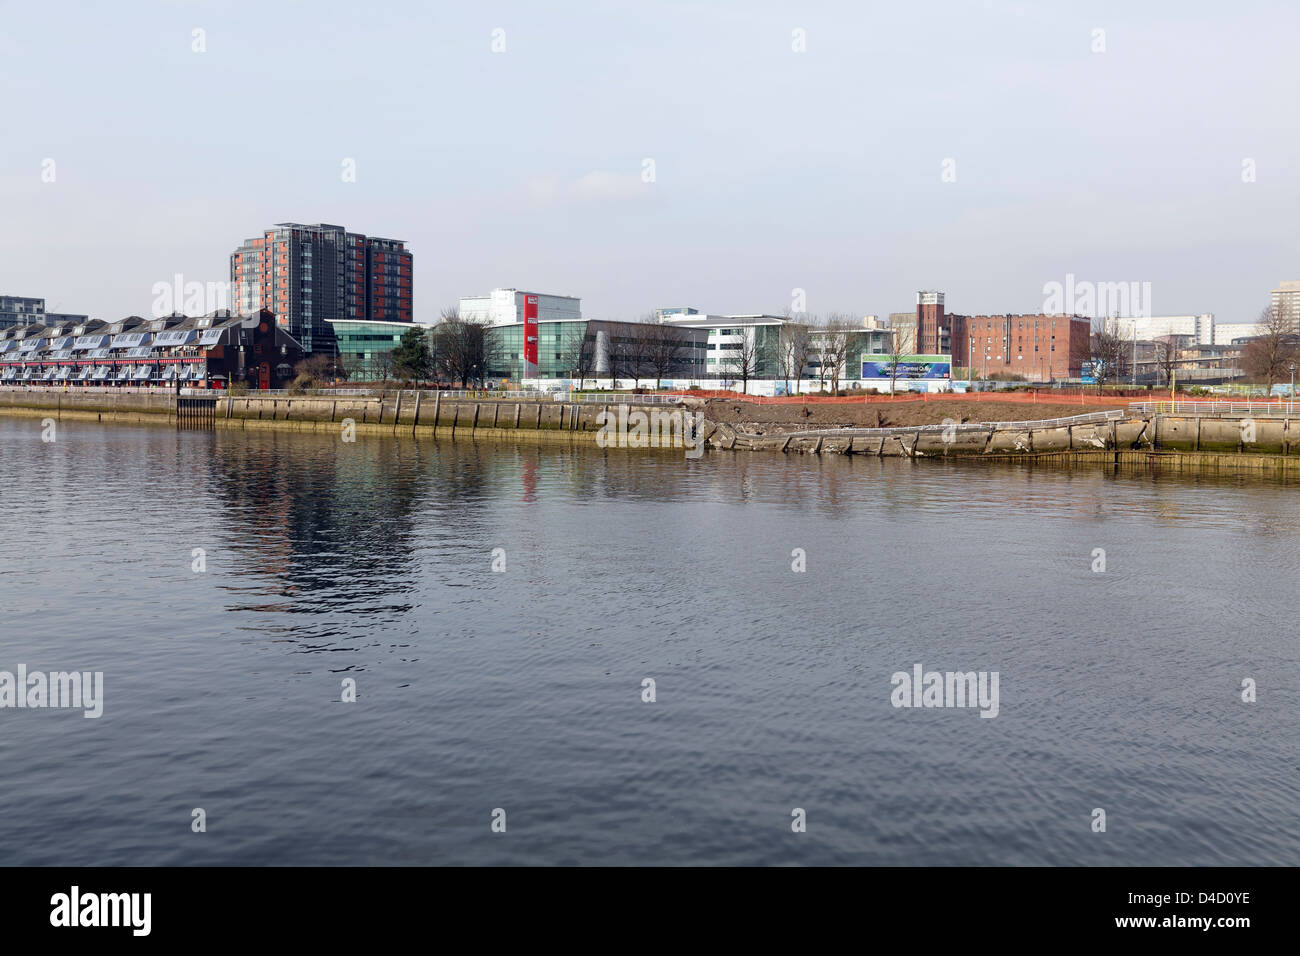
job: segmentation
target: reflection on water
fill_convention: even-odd
[[[12,863],[1212,863],[1298,863],[1297,652],[1290,625],[1300,555],[1295,485],[1254,475],[1186,478],[1092,469],[717,453],[692,461],[679,454],[365,438],[352,445],[315,435],[61,424],[57,443],[42,444],[37,420],[0,419],[0,476],[7,491],[0,598],[6,611],[0,665],[104,670],[106,715],[98,721],[59,711],[1,711],[0,842]],[[918,663],[937,670],[999,670],[1001,714],[891,708],[889,675]],[[790,833],[790,808],[808,809],[808,833]],[[190,809],[205,807],[209,833],[189,833]],[[508,809],[508,834],[489,833],[492,808]],[[341,676],[357,679],[358,702],[339,703]],[[1242,678],[1259,681],[1259,701],[1240,702]],[[1105,806],[1109,832],[1092,834],[1090,812]],[[657,701],[641,702],[643,678],[656,680]],[[794,548],[807,553],[807,573],[790,570]],[[506,553],[505,573],[490,571],[494,547]],[[1091,571],[1097,548],[1106,551],[1106,572]],[[194,549],[203,549],[206,572],[192,571]]]

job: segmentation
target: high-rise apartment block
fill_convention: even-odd
[[[1275,311],[1289,321],[1291,329],[1296,333],[1300,333],[1300,281],[1294,280],[1281,281],[1279,287],[1271,292],[1272,305]]]
[[[265,310],[274,313],[277,322],[310,353],[329,351],[335,346],[331,319],[412,322],[413,259],[403,242],[350,232],[340,225],[281,223],[248,240],[232,253],[230,261],[231,306],[236,312],[249,313]]]

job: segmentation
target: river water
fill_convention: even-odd
[[[0,418],[3,556],[0,560],[0,670],[103,672],[103,716],[90,720],[74,709],[0,709],[0,864],[1300,864],[1300,657],[1294,627],[1300,564],[1300,487],[1257,476],[1198,478],[981,464],[759,454],[610,451],[360,436],[354,444],[319,435],[62,423],[49,443],[36,419]],[[998,673],[997,717],[982,718],[978,707],[894,707],[894,673],[923,670]],[[355,680],[356,702],[341,701],[345,680]]]

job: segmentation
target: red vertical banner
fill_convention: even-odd
[[[536,377],[538,362],[538,296],[525,294],[524,307],[524,377]]]

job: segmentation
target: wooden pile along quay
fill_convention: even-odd
[[[175,417],[178,428],[214,428],[217,416],[217,397],[207,397],[180,396],[176,396]]]

